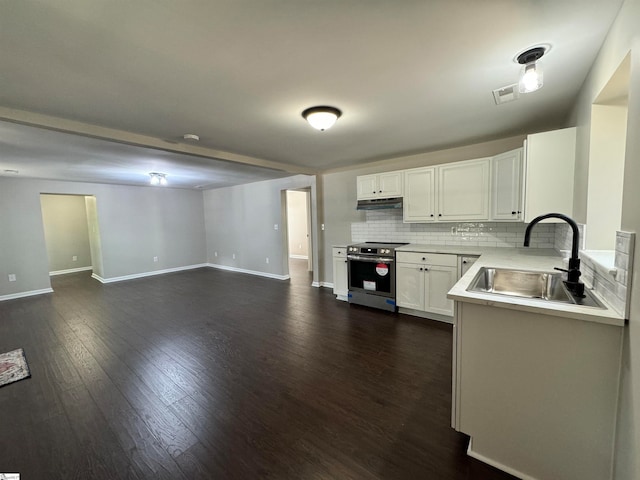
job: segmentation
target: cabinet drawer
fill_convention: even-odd
[[[347,253],[346,252],[347,248],[345,247],[333,247],[333,257],[346,258]]]
[[[447,254],[419,253],[421,252],[396,252],[396,260],[400,263],[411,263],[435,265],[448,266],[457,266],[457,255]]]

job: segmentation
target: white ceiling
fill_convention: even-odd
[[[0,176],[5,169],[18,169],[25,176],[139,184],[149,170],[168,171],[176,186],[212,188],[304,171],[316,171],[553,128],[562,125],[623,0],[137,0],[133,2],[106,0],[5,0],[0,3],[0,117],[8,121],[0,124]],[[179,146],[184,132],[199,134],[199,157],[36,129],[10,121],[24,122],[26,111],[144,136]],[[491,90],[516,82],[520,66],[513,61],[517,53],[537,44],[552,45],[544,59],[545,87],[514,102],[495,106]],[[340,108],[344,113],[332,130],[317,132],[299,116],[304,108],[324,103]],[[239,161],[270,166],[276,170],[226,162]]]

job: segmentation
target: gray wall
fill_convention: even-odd
[[[286,249],[286,239],[287,231],[284,213],[285,190],[311,187],[312,231],[313,246],[317,250],[321,240],[318,218],[316,177],[304,175],[298,175],[290,177],[213,190],[204,191],[204,200],[208,263],[277,276],[288,275],[288,253]],[[317,255],[313,255],[314,283],[319,277]],[[273,229],[277,223],[278,230]],[[268,256],[269,264],[265,263]]]
[[[49,264],[49,271],[53,272],[86,267],[91,267],[92,263],[85,197],[76,195],[41,195],[42,216]],[[76,257],[76,262],[71,258]]]
[[[333,283],[332,253],[330,248],[334,245],[343,246],[349,244],[351,240],[351,222],[365,222],[365,212],[356,210],[356,177],[360,175],[427,166],[491,156],[517,148],[522,147],[525,136],[517,136],[504,139],[445,150],[390,159],[361,166],[356,169],[342,170],[322,175],[323,195],[323,205],[325,229],[324,234],[324,273],[323,282]]]
[[[96,199],[102,249],[103,275],[105,279],[206,263],[206,251],[202,192],[167,188],[123,186],[53,181],[0,178],[0,290],[0,296],[50,288],[48,261],[40,203],[40,193],[94,195]],[[17,282],[8,282],[8,273],[17,274]],[[153,256],[158,256],[159,262],[153,262]]]
[[[640,173],[640,87],[640,0],[626,0],[600,51],[580,93],[573,116],[578,128],[578,148],[576,162],[575,217],[580,221],[585,221],[587,214],[587,196],[591,115],[591,104],[627,54],[631,50],[631,66],[622,209],[622,230],[640,233],[640,189],[637,185]],[[631,304],[629,324],[625,331],[620,398],[617,427],[615,480],[640,480],[640,462],[637,454],[640,449],[640,243],[637,238],[634,259],[634,269],[631,287]]]

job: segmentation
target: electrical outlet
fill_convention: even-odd
[[[232,255],[232,259],[236,259],[236,255],[234,252]]]
[[[321,225],[321,230],[324,231],[325,229],[325,225],[323,222]]]
[[[218,257],[218,253],[216,250],[214,253],[214,257]]]
[[[277,231],[279,227],[278,224],[274,224],[274,230],[276,230]]]
[[[72,261],[75,262],[77,261],[78,257],[74,255],[73,257],[72,255]]]
[[[9,274],[8,276],[9,282],[15,282],[17,280],[16,275],[17,274]]]
[[[158,262],[158,257],[156,256],[154,256],[153,259],[154,262]]]
[[[269,257],[266,257],[266,264],[269,264]]]

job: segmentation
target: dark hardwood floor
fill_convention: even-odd
[[[506,479],[513,478],[466,456],[467,438],[450,428],[451,328],[444,324],[337,302],[328,289],[310,287],[311,277],[301,262],[292,262],[292,281],[281,281],[210,269],[202,269],[101,286],[86,273],[52,277],[54,294],[0,302],[0,352],[24,347],[33,378],[0,388],[0,472],[20,472],[23,479],[452,479]]]

